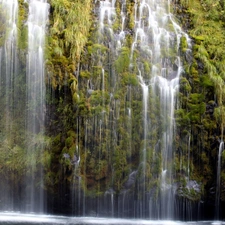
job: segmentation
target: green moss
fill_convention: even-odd
[[[183,53],[187,51],[188,44],[187,43],[186,37],[182,36],[180,39],[180,48]]]
[[[50,21],[50,37],[47,42],[48,42],[47,55],[47,69],[51,77],[51,82],[53,87],[55,88],[63,85],[64,80],[67,78],[67,74],[73,74],[76,68],[76,64],[79,62],[81,54],[87,41],[89,30],[91,23],[91,0],[86,0],[82,2],[74,2],[70,0],[55,0],[50,2],[52,11]]]
[[[200,201],[201,197],[202,197],[202,193],[198,191],[194,190],[194,188],[189,188],[191,189],[184,187],[180,187],[178,190],[178,195],[180,194],[182,197],[192,201],[196,201],[196,202]]]
[[[190,120],[190,119],[186,110],[184,109],[179,109],[175,111],[175,116],[177,125],[180,126],[185,127],[189,124]]]
[[[81,71],[80,74],[81,78],[84,78],[89,79],[91,75],[89,71]]]
[[[103,54],[107,53],[108,49],[107,47],[101,44],[96,43],[90,46],[88,46],[88,53],[91,54],[96,54],[100,53]]]
[[[117,73],[121,73],[125,72],[129,70],[130,60],[130,49],[126,47],[124,47],[120,50],[120,54],[118,58],[115,62],[115,66]]]
[[[181,77],[180,80],[180,89],[186,93],[190,93],[192,89],[190,84],[188,80],[184,77]]]
[[[6,24],[7,22],[7,15],[5,15],[6,13],[5,14],[4,10],[0,4],[0,47],[4,44],[7,37],[7,26],[6,28],[7,24]]]
[[[211,118],[207,117],[203,119],[202,122],[203,125],[205,129],[210,130],[216,129],[217,127],[217,125],[214,121],[213,122]]]
[[[73,145],[73,136],[72,138],[71,136],[67,138],[65,142],[66,147],[69,147]]]
[[[19,49],[21,49],[26,50],[28,45],[28,28],[26,24],[28,17],[28,12],[29,8],[28,3],[25,2],[21,0],[19,0],[19,7],[18,24],[18,45]]]
[[[144,68],[145,74],[150,74],[151,70],[151,65],[149,61],[144,61]]]
[[[204,42],[205,37],[201,36],[193,36],[193,37],[195,40],[196,44],[200,45],[203,40]]]
[[[130,85],[134,86],[138,85],[138,82],[136,74],[132,74],[128,72],[125,72],[121,74],[121,84],[124,85]]]
[[[213,87],[213,83],[211,79],[210,79],[208,75],[202,75],[200,78],[201,83],[204,87],[209,88],[209,87]]]
[[[133,0],[132,2],[128,2],[127,0],[126,5],[127,11],[127,15],[128,19],[126,27],[131,30],[133,30],[135,25],[134,16],[134,4]]]

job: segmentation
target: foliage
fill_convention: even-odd
[[[50,1],[51,7],[51,12],[49,37],[47,41],[48,45],[46,57],[47,57],[47,68],[50,75],[51,80],[51,84],[54,88],[58,87],[63,86],[63,82],[68,79],[73,78],[78,64],[85,45],[88,39],[88,35],[91,23],[91,0],[80,1],[64,0],[56,0]]]
[[[18,20],[17,25],[18,23],[18,48],[21,50],[27,50],[28,42],[28,29],[26,21],[27,21],[28,15],[28,3],[21,0],[19,0],[19,11]]]
[[[5,42],[6,38],[7,34],[6,36],[7,31],[6,26],[7,28],[7,19],[6,21],[7,16],[6,16],[4,11],[2,7],[2,5],[0,5],[0,48]]]
[[[224,89],[225,91],[224,63],[225,55],[224,48],[225,42],[224,21],[224,1],[202,0],[195,1],[191,0],[187,1],[180,0],[175,11],[185,27],[190,29],[188,31],[193,41],[193,52],[192,59],[186,64],[185,73],[180,81],[181,85],[180,94],[180,102],[181,109],[176,111],[177,124],[181,131],[178,145],[180,149],[184,149],[185,137],[186,133],[182,132],[182,128],[188,127],[185,123],[189,124],[188,134],[189,133],[191,139],[190,156],[193,160],[195,169],[192,175],[194,179],[200,179],[206,187],[212,182],[216,181],[216,176],[212,175],[215,168],[217,158],[217,154],[219,146],[217,140],[223,139],[224,127],[224,112],[225,98]]]

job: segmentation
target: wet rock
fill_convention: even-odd
[[[201,185],[196,182],[198,181],[192,180],[191,180],[187,182],[185,186],[181,186],[177,188],[176,194],[178,197],[182,197],[193,201],[200,201],[201,195]]]
[[[214,112],[214,109],[217,105],[214,101],[210,101],[206,106],[206,113],[211,115],[212,116]]]
[[[133,172],[129,174],[128,180],[125,182],[124,187],[126,189],[127,189],[131,188],[134,184],[136,179],[137,171],[133,171]]]

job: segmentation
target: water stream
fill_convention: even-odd
[[[221,141],[219,147],[218,157],[217,170],[217,176],[216,193],[216,200],[215,213],[216,219],[218,219],[220,214],[220,201],[221,185],[221,161],[222,153],[224,149],[224,143],[225,142]]]
[[[91,152],[93,148],[98,148],[98,162],[96,162],[96,174],[104,168],[103,160],[105,156],[109,165],[108,169],[112,174],[111,182],[112,186],[105,191],[104,198],[104,207],[100,206],[100,197],[97,201],[97,215],[100,211],[103,215],[108,210],[112,217],[115,212],[122,217],[132,214],[133,216],[143,218],[148,217],[168,219],[174,217],[175,195],[175,189],[173,178],[173,150],[174,134],[176,127],[174,120],[174,112],[177,105],[177,93],[179,89],[179,78],[183,70],[179,52],[181,36],[187,40],[189,52],[191,46],[189,38],[178,25],[170,12],[170,1],[161,1],[147,0],[135,1],[133,6],[134,20],[133,41],[131,45],[131,51],[128,51],[124,45],[126,38],[130,33],[126,29],[126,9],[127,5],[125,0],[121,2],[105,0],[99,2],[98,15],[98,50],[95,55],[93,54],[91,63],[95,69],[92,73],[98,71],[98,78],[88,80],[87,91],[90,96],[90,102],[96,96],[102,95],[102,101],[95,109],[102,112],[94,114],[93,118],[87,121],[85,130],[88,136],[85,143],[86,150]],[[134,108],[132,101],[137,99],[142,95],[142,119],[140,127],[140,149],[139,162],[136,168],[123,166],[122,161],[116,162],[117,158],[123,157],[123,139],[126,140],[128,151],[127,163],[134,161],[132,153],[134,146],[132,146],[132,117]],[[137,88],[127,84],[127,90],[124,94],[124,102],[116,98],[119,89],[122,85],[123,80],[127,73],[135,74],[139,84]],[[118,184],[124,187],[117,200],[114,195],[116,187],[115,183],[120,175],[113,172],[118,166],[130,171],[125,184]],[[118,59],[129,54],[129,72],[125,67],[121,69],[117,64]],[[104,178],[104,174],[99,174],[94,176],[99,184],[98,192],[103,191],[100,180]],[[157,176],[160,186],[159,191],[154,183]],[[114,26],[118,19],[121,27],[117,30]],[[118,208],[123,210],[115,211],[114,207],[117,207],[114,201],[118,202]],[[118,130],[118,124],[122,125],[124,132]],[[119,5],[121,7],[119,16],[116,9]],[[131,194],[130,190],[135,186],[135,193]],[[121,121],[125,112],[127,112],[127,116]],[[92,141],[92,133],[97,139]],[[158,201],[152,196],[158,195]],[[122,60],[122,64],[128,63]],[[105,87],[108,82],[109,86]]]
[[[190,48],[190,40],[188,37],[175,22],[170,12],[169,1],[160,1],[143,0],[135,4],[135,37],[132,45],[131,62],[133,59],[134,50],[139,50],[141,56],[151,63],[151,71],[147,73],[144,69],[145,65],[141,60],[138,64],[139,68],[139,76],[140,84],[143,90],[143,106],[144,114],[143,118],[144,124],[144,132],[143,157],[142,162],[145,168],[144,177],[149,173],[146,169],[151,171],[151,165],[156,159],[150,162],[147,156],[152,154],[161,159],[161,168],[158,172],[158,176],[161,184],[160,199],[160,203],[153,204],[151,199],[149,200],[151,207],[155,212],[150,210],[150,214],[155,214],[162,218],[169,218],[173,215],[174,203],[173,178],[173,143],[175,128],[174,115],[177,99],[176,94],[179,89],[179,78],[183,70],[179,54],[180,37],[184,36],[189,44]],[[152,146],[148,141],[152,137],[146,134],[153,133],[160,128],[157,144]],[[158,107],[155,113],[159,114],[157,128],[150,116],[149,112],[154,110]],[[143,201],[141,211],[145,210],[146,203]],[[156,107],[158,99],[161,103]],[[173,48],[173,54],[170,53]],[[145,164],[149,164],[148,168]],[[145,187],[143,193],[146,192]],[[151,152],[146,154],[146,151]]]
[[[44,133],[45,113],[45,74],[44,70],[45,66],[44,61],[44,54],[45,40],[46,26],[48,21],[49,5],[46,0],[28,0],[29,8],[29,12],[27,24],[28,24],[28,42],[27,67],[26,75],[27,91],[27,102],[26,129],[29,134],[27,138],[27,156],[30,161],[26,181],[26,211],[32,212],[37,210],[43,213],[43,173],[41,165],[36,161],[42,153],[44,147],[41,135]],[[39,188],[35,187],[38,178]]]
[[[13,124],[10,122],[17,116],[15,113],[15,108],[18,107],[18,102],[17,97],[18,94],[16,86],[18,70],[17,69],[17,26],[18,8],[18,4],[17,0],[0,0],[0,18],[1,28],[0,59],[0,103],[1,107],[0,111],[1,117],[1,124],[0,128],[1,136],[0,143],[1,141],[1,153],[3,162],[11,153],[8,150],[8,148],[11,144],[11,139],[15,137],[16,135]],[[1,198],[4,205],[4,208],[8,207],[12,208],[14,204],[13,191],[10,187],[14,187],[14,184],[10,184],[8,175],[4,175],[5,181],[4,183],[3,179],[0,183],[0,189],[4,191],[1,194],[2,198]],[[11,156],[15,159],[14,155]]]
[[[5,92],[4,100],[5,114],[5,128],[8,132],[9,138],[10,138],[12,128],[10,122],[10,117],[13,116],[12,107],[14,103],[15,97],[13,91],[16,73],[17,71],[17,52],[16,48],[17,44],[17,24],[18,4],[17,0],[11,0],[9,1],[5,0],[1,0],[0,3],[1,9],[0,7],[1,13],[2,25],[5,29],[5,31],[2,35],[2,39],[4,40],[4,45],[0,49],[0,75],[1,83],[0,90]]]

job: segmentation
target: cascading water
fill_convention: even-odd
[[[140,167],[142,168],[142,175],[144,178],[145,179],[148,167],[147,169],[146,165],[147,161],[146,159],[147,155],[147,141],[148,123],[148,103],[149,97],[148,99],[149,91],[149,87],[147,86],[143,80],[143,78],[140,73],[139,77],[140,81],[141,88],[142,86],[143,96],[143,125],[144,129],[143,133],[143,141],[144,141],[142,153],[142,159]],[[146,190],[147,192],[146,187],[145,180],[141,182],[143,182],[143,186],[141,192],[141,196],[142,194],[143,201],[139,207],[140,207],[140,217],[145,217],[143,209],[143,206],[147,205],[146,204],[145,200],[146,200],[145,196]]]
[[[87,80],[87,96],[93,116],[84,122],[85,130],[85,149],[86,161],[90,161],[86,165],[86,171],[95,170],[92,174],[85,173],[91,183],[95,183],[98,193],[104,192],[104,197],[98,197],[92,202],[93,206],[85,207],[91,208],[98,213],[125,216],[160,218],[170,218],[174,216],[174,207],[175,203],[173,175],[173,146],[175,126],[174,119],[174,112],[176,105],[176,94],[179,88],[179,78],[182,72],[182,67],[179,53],[180,37],[187,38],[188,47],[190,47],[190,41],[187,36],[176,23],[170,13],[169,6],[170,2],[166,1],[158,2],[151,0],[136,1],[131,4],[126,1],[99,1],[97,8],[99,20],[97,32],[97,42],[92,49],[91,62],[91,72],[94,76]],[[126,16],[131,10],[134,14],[134,30],[130,31],[126,26],[129,20]],[[104,179],[108,179],[106,173],[112,174],[111,178],[110,186],[104,186]],[[139,128],[139,134],[134,136],[133,131]],[[141,110],[138,102],[143,102]],[[117,97],[119,95],[123,96],[122,100]],[[135,152],[138,147],[139,155]],[[121,172],[116,172],[119,167]],[[120,14],[118,9],[120,6]]]
[[[143,63],[139,62],[139,69],[141,76],[140,82],[143,92],[144,118],[143,116],[144,126],[144,142],[143,153],[144,157],[142,159],[141,164],[145,165],[144,173],[148,173],[146,165],[148,159],[145,157],[150,154],[155,154],[154,151],[161,160],[161,175],[160,170],[158,175],[160,182],[159,202],[155,204],[151,197],[147,200],[144,196],[140,211],[142,215],[146,205],[145,200],[149,202],[149,215],[162,218],[169,218],[174,215],[173,171],[173,139],[175,127],[174,118],[174,111],[176,104],[176,93],[179,88],[179,77],[182,72],[182,68],[178,52],[179,48],[180,38],[184,36],[189,44],[190,48],[190,42],[187,36],[175,22],[170,13],[169,8],[170,2],[162,1],[158,2],[149,0],[145,0],[135,3],[135,38],[132,47],[131,61],[133,58],[134,51],[137,50],[151,63],[151,72],[146,74]],[[146,133],[154,133],[155,129],[153,121],[147,116],[147,112],[158,106],[149,104],[146,102],[152,102],[151,98],[155,102],[160,101],[158,108],[159,117],[158,126],[160,126],[160,131],[157,144],[153,146],[145,141],[152,138]],[[146,146],[151,149],[152,153],[146,153]],[[150,92],[149,97],[146,101],[147,92]],[[174,57],[170,52],[174,48]],[[172,30],[168,28],[172,25]],[[147,192],[145,187],[143,192]]]
[[[181,29],[175,21],[170,11],[170,1],[140,0],[133,1],[123,0],[119,1],[113,0],[96,1],[96,16],[99,20],[95,24],[96,33],[88,43],[84,53],[88,55],[87,65],[82,61],[72,76],[79,82],[79,89],[76,94],[77,98],[72,113],[76,120],[66,135],[60,135],[58,153],[51,153],[46,157],[50,164],[56,163],[61,169],[55,168],[53,175],[49,171],[49,182],[65,181],[59,197],[62,201],[67,203],[66,210],[74,215],[87,215],[117,217],[130,217],[160,219],[175,219],[175,214],[188,214],[182,218],[192,218],[192,202],[187,200],[184,192],[178,196],[185,199],[178,201],[178,213],[176,212],[176,198],[179,182],[175,174],[174,145],[176,127],[174,113],[177,106],[177,92],[179,88],[179,79],[182,72],[182,62],[179,55],[181,38],[186,39],[189,49],[191,46],[189,38]],[[17,209],[29,212],[43,212],[44,204],[42,157],[44,146],[45,100],[44,55],[45,31],[48,20],[49,5],[46,0],[26,0],[29,7],[28,16],[28,43],[26,69],[26,84],[20,88],[25,89],[26,97],[21,107],[26,113],[26,141],[18,147],[16,142],[12,144],[7,140],[11,138],[13,127],[10,119],[14,116],[12,108],[18,106],[24,100],[17,102],[15,85],[17,72],[16,49],[16,25],[18,2],[11,0],[0,0],[0,10],[7,9],[0,16],[4,15],[3,24],[8,27],[7,32],[3,32],[4,42],[0,50],[0,86],[1,96],[0,101],[2,106],[0,118],[5,123],[0,125],[0,144],[1,161],[3,154],[7,160],[7,164],[13,164],[13,159],[21,161],[25,166],[16,170],[20,176],[16,181],[16,176],[10,179],[15,181],[17,189],[13,187],[9,190],[0,193],[0,205],[7,203],[7,209],[13,210]],[[189,134],[185,138],[187,152],[182,151],[183,156],[180,162],[180,172],[187,183],[185,187],[187,192],[193,190],[197,192],[200,188],[197,182],[191,180],[192,163],[190,161],[193,153],[191,143],[193,137]],[[217,172],[216,208],[220,208],[220,196],[221,156],[224,146],[222,141],[219,150]],[[18,192],[23,194],[17,198],[19,207],[15,208],[13,201]],[[13,183],[0,184],[0,192]],[[0,163],[1,180],[4,169]],[[58,188],[51,184],[53,193]],[[25,183],[17,181],[24,176]],[[50,157],[57,155],[54,163]],[[186,153],[188,161],[182,161]],[[57,206],[57,210],[63,210],[63,206]],[[20,73],[25,74],[22,67]],[[24,48],[19,54],[23,55]],[[6,177],[2,180],[8,181]]]
[[[44,56],[44,50],[46,26],[48,21],[49,5],[46,0],[28,0],[29,7],[28,26],[28,43],[27,66],[26,80],[27,84],[27,117],[26,125],[28,134],[27,139],[27,157],[30,162],[27,175],[26,205],[25,208],[26,211],[43,211],[43,173],[42,168],[37,159],[41,157],[43,149],[43,145],[44,141],[42,135],[44,134],[45,112],[45,99]],[[39,187],[36,186],[38,178]]]
[[[220,198],[221,186],[220,188],[221,184],[221,161],[222,153],[224,149],[224,143],[225,142],[221,141],[219,147],[218,159],[217,166],[217,176],[216,193],[216,198],[215,215],[216,219],[219,219],[220,213]]]
[[[9,108],[13,103],[13,94],[10,93],[14,86],[14,78],[16,71],[16,57],[17,51],[16,53],[17,37],[17,25],[16,27],[17,20],[18,6],[18,2],[14,0],[10,0],[12,1],[0,1],[0,7],[3,26],[3,35],[2,33],[4,43],[0,50],[1,52],[1,78],[2,89],[4,86],[5,90],[5,101],[4,105],[5,109],[5,117],[6,129],[11,129],[9,123],[10,125],[10,115],[11,109]]]
[[[97,10],[98,21],[96,23],[98,28],[96,32],[97,34],[96,52],[93,54],[91,62],[92,68],[92,73],[97,75],[94,80],[92,77],[87,84],[88,89],[87,94],[90,103],[93,107],[93,113],[92,117],[86,120],[85,127],[85,153],[88,157],[93,148],[98,149],[98,153],[93,156],[93,161],[86,165],[87,169],[94,164],[94,171],[92,175],[86,174],[91,180],[94,176],[94,182],[96,182],[97,192],[100,193],[104,191],[104,197],[97,197],[93,204],[93,208],[98,212],[106,212],[107,208],[109,211],[109,215],[114,216],[115,199],[114,197],[115,193],[113,188],[108,187],[108,189],[103,190],[100,183],[106,174],[100,172],[103,169],[113,171],[112,158],[110,151],[114,151],[116,144],[116,133],[117,125],[113,121],[118,114],[119,110],[119,103],[115,101],[113,94],[115,87],[117,78],[114,72],[108,68],[111,67],[109,59],[107,63],[105,59],[107,51],[111,53],[110,57],[116,57],[118,51],[121,47],[124,36],[124,32],[114,33],[113,26],[117,16],[115,8],[116,6],[116,0],[106,0],[104,1],[100,1],[95,5],[98,5]],[[124,1],[122,15],[124,18],[125,2]],[[115,111],[109,109],[113,104],[116,108]],[[103,157],[107,158],[108,162],[102,162]],[[113,177],[112,182],[113,184]]]
[[[8,150],[8,146],[12,146],[11,139],[15,134],[12,121],[15,116],[14,111],[14,104],[16,103],[16,99],[17,93],[15,87],[17,71],[17,25],[16,27],[18,12],[18,4],[17,0],[0,0],[0,24],[1,28],[0,55],[0,87],[1,121],[1,136],[0,140],[1,144],[1,150],[3,160],[7,158],[10,153]],[[7,175],[4,175],[6,182],[4,183],[3,178],[0,186],[1,192],[0,196],[1,202],[3,202],[5,209],[12,208],[14,203],[13,198],[13,192],[11,188],[15,185],[9,183]]]

